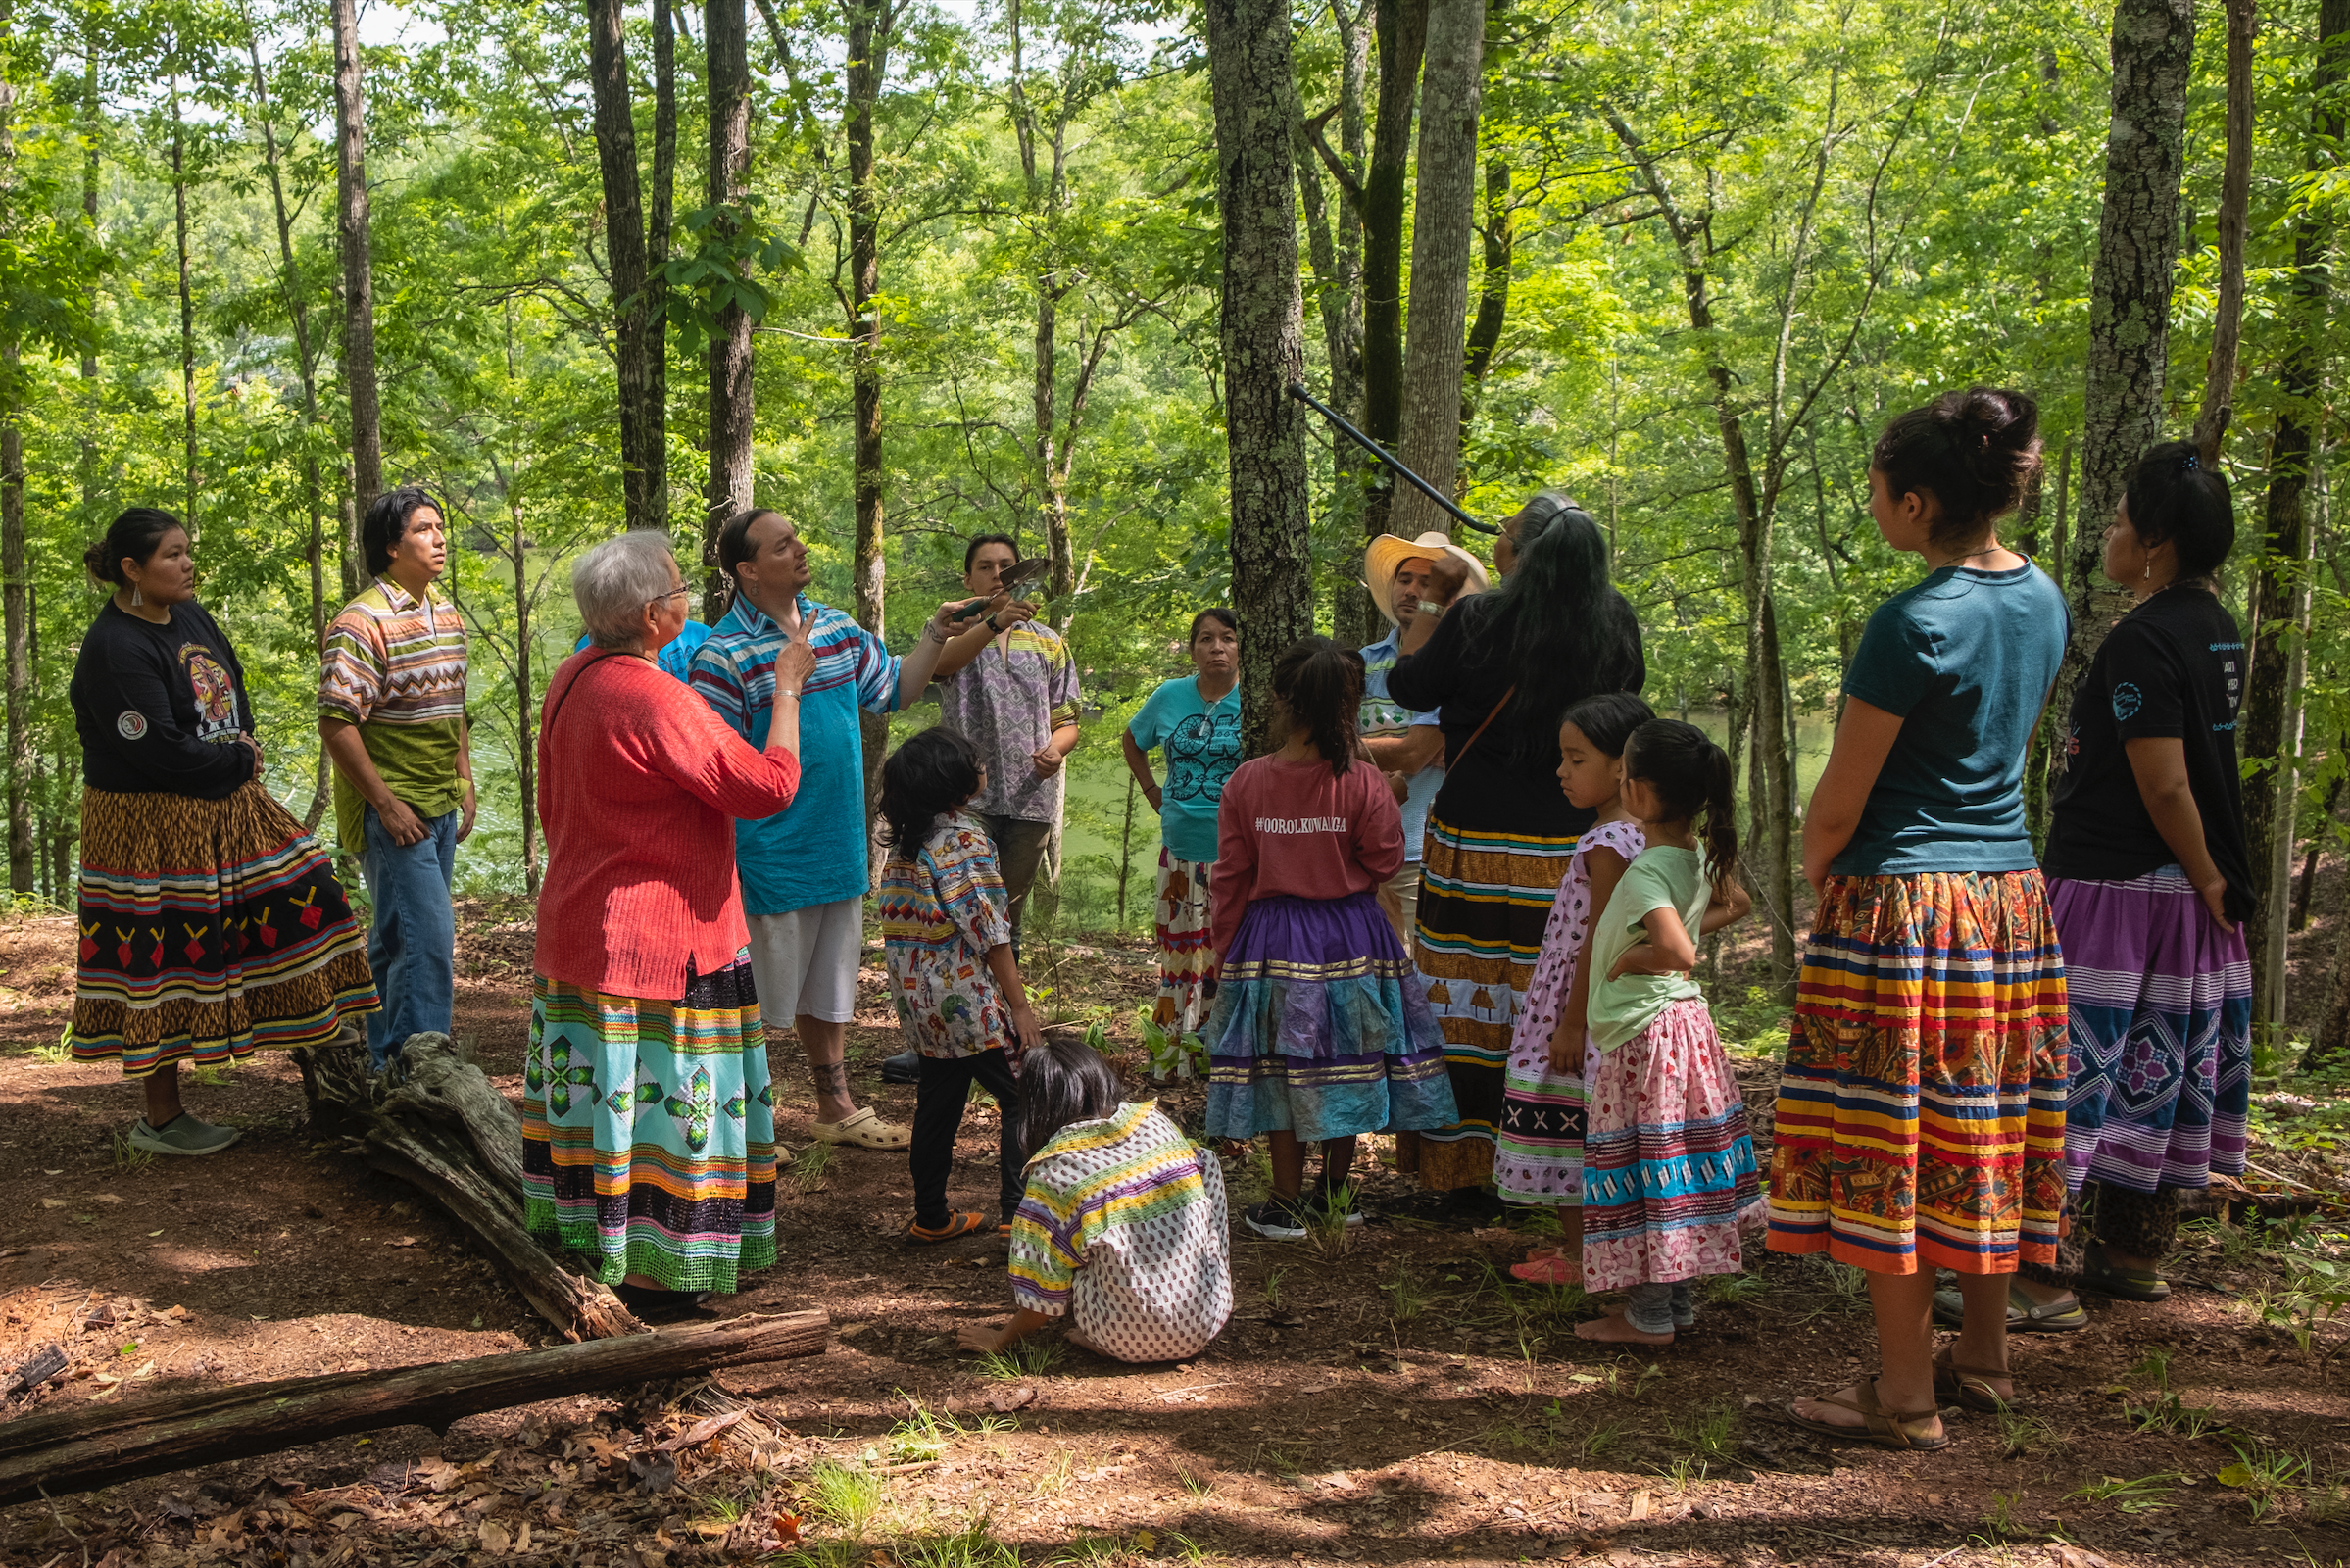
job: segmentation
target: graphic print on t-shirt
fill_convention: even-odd
[[[1212,714],[1195,714],[1178,721],[1161,744],[1169,761],[1169,781],[1164,792],[1180,800],[1201,800],[1210,804],[1220,803],[1224,782],[1242,758],[1239,712],[1228,710]]]
[[[196,738],[202,741],[223,741],[239,731],[234,685],[227,671],[202,643],[188,642],[182,645],[177,653],[190,683],[197,709]]]

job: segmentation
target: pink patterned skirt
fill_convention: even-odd
[[[1584,1284],[1592,1293],[1742,1271],[1740,1225],[1760,1221],[1762,1199],[1748,1118],[1731,1067],[1703,1001],[1687,999],[1670,1004],[1642,1032],[1615,1049],[1597,1054],[1591,1084],[1584,1166]]]

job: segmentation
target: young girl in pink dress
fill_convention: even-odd
[[[1598,812],[1598,820],[1582,834],[1553,903],[1533,976],[1514,1028],[1495,1163],[1498,1191],[1511,1202],[1556,1209],[1563,1229],[1561,1245],[1538,1248],[1510,1271],[1520,1280],[1548,1285],[1581,1284],[1583,1152],[1586,1115],[1585,1050],[1591,914],[1606,904],[1628,864],[1645,846],[1644,837],[1620,801],[1621,756],[1631,733],[1655,715],[1644,700],[1629,694],[1603,694],[1570,706],[1560,728],[1560,786],[1570,805]]]
[[[1655,718],[1633,732],[1622,757],[1622,802],[1646,838],[1596,920],[1587,1013],[1591,1064],[1584,1185],[1584,1275],[1587,1290],[1627,1292],[1624,1309],[1577,1328],[1578,1336],[1603,1342],[1662,1346],[1694,1321],[1693,1280],[1742,1270],[1739,1227],[1762,1218],[1757,1166],[1741,1094],[1697,984],[1691,979],[1699,937],[1746,914],[1751,901],[1736,879],[1735,810],[1728,758],[1705,734],[1686,722]]]

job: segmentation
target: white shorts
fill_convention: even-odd
[[[853,1017],[862,944],[863,898],[851,898],[777,914],[748,915],[749,955],[763,1022],[774,1028],[789,1028],[798,1015],[844,1024]]]

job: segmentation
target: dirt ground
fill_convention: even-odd
[[[1611,1354],[1571,1335],[1585,1298],[1507,1280],[1528,1233],[1447,1229],[1391,1169],[1370,1176],[1363,1203],[1377,1218],[1341,1245],[1266,1243],[1235,1227],[1236,1318],[1208,1351],[1182,1366],[1121,1367],[1056,1344],[991,1366],[954,1349],[955,1329],[1009,1310],[1000,1240],[908,1250],[905,1157],[850,1151],[781,1182],[781,1266],[753,1280],[732,1307],[830,1311],[831,1349],[646,1399],[570,1398],[460,1421],[443,1436],[409,1427],[0,1511],[0,1562],[31,1568],[538,1562],[654,1568],[773,1558],[869,1567],[1180,1560],[1235,1564],[1552,1561],[1600,1565],[1831,1563],[1905,1568],[2013,1564],[2341,1563],[2350,1552],[2350,1401],[2330,1378],[2350,1297],[2329,1287],[2343,1181],[2334,1138],[2350,1090],[2296,1081],[2263,1106],[2255,1182],[2312,1215],[2277,1227],[2195,1226],[2164,1306],[2092,1301],[2087,1330],[2015,1341],[2024,1403],[2016,1414],[1951,1416],[1952,1446],[1932,1455],[1825,1445],[1779,1419],[1787,1400],[1863,1376],[1874,1341],[1857,1276],[1812,1261],[1750,1253],[1750,1275],[1716,1285],[1696,1326],[1666,1351]],[[187,1085],[198,1112],[248,1129],[236,1151],[212,1162],[134,1161],[119,1143],[137,1099],[116,1074],[56,1059],[71,1002],[72,921],[36,916],[0,925],[0,1183],[16,1197],[0,1234],[0,1377],[53,1342],[70,1354],[67,1373],[0,1405],[0,1420],[191,1386],[453,1360],[551,1343],[554,1336],[452,1224],[408,1190],[308,1138],[298,1073],[269,1056]],[[463,924],[458,1030],[501,1088],[519,1100],[531,929],[514,908],[467,907]],[[1132,1013],[1151,992],[1150,954],[1136,946],[1066,946],[1048,981],[1072,1021],[1102,1020],[1138,1068]],[[896,1045],[873,952],[850,1047],[860,1098],[906,1121],[913,1091],[881,1086],[874,1067]],[[983,1105],[967,1117],[955,1179],[964,1207],[988,1205],[996,1121]],[[811,1103],[789,1045],[777,1045],[778,1131],[804,1148]],[[1759,1054],[1740,1066],[1765,1130],[1774,1067]],[[1183,1086],[1160,1098],[1196,1126],[1200,1094]],[[1257,1190],[1248,1161],[1227,1165],[1237,1202]]]

